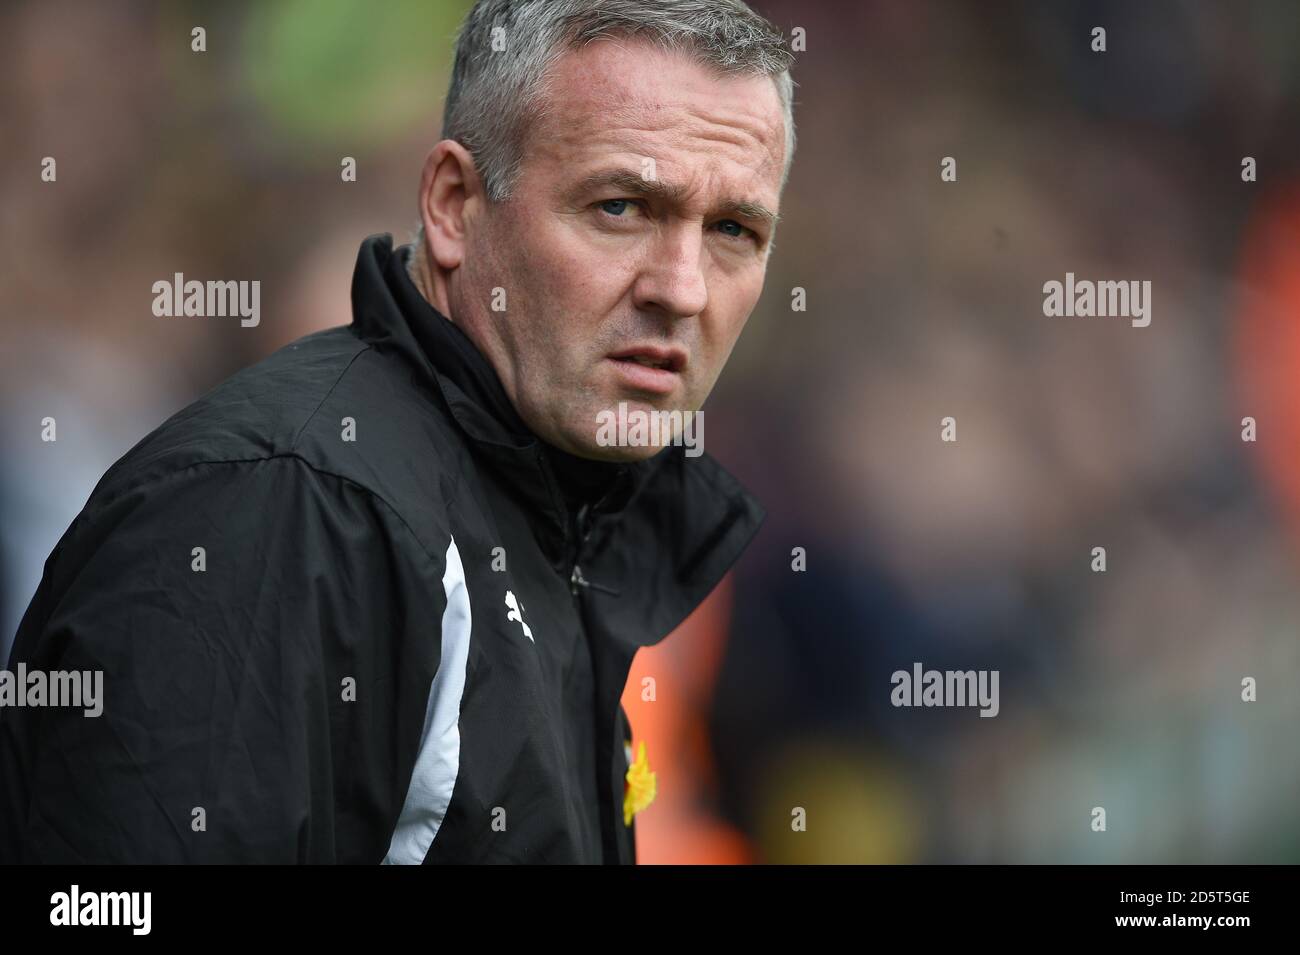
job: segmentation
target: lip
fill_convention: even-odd
[[[667,395],[677,387],[681,372],[687,364],[687,354],[683,349],[651,345],[640,345],[622,349],[606,357],[615,367],[623,383],[631,389],[645,393]],[[641,358],[660,363],[665,367],[654,367],[636,362],[632,358]]]
[[[651,345],[634,345],[612,353],[608,357],[616,360],[638,358],[642,358],[665,366],[662,370],[679,373],[686,367],[688,357],[686,351],[680,348]]]
[[[611,357],[607,359],[614,368],[623,385],[637,392],[660,395],[670,394],[677,387],[680,377],[676,372],[666,369],[641,365],[631,361]]]

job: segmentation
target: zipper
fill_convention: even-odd
[[[574,544],[571,561],[570,590],[581,618],[583,611],[580,592],[585,589],[618,596],[618,591],[587,579],[582,572],[580,562],[594,525],[594,517],[626,476],[626,471],[621,471],[610,488],[593,507],[586,503],[580,506],[574,519]],[[612,843],[614,847],[614,859],[621,863],[629,861],[628,841],[635,838],[622,830],[623,787],[626,771],[607,780],[603,787],[612,785],[612,792],[607,792],[610,801],[609,810],[613,823]],[[620,726],[621,704],[613,719],[615,750],[610,767],[617,769],[619,752],[623,745],[623,731]],[[601,854],[603,860],[611,833],[601,824]],[[631,861],[635,863],[635,846],[633,842],[630,851]]]
[[[602,592],[614,596],[618,596],[619,591],[588,580],[583,575],[580,566],[575,562],[570,580],[571,593],[576,596],[580,587]]]
[[[584,547],[590,537],[594,520],[593,512],[598,512],[600,508],[611,496],[625,477],[626,472],[620,472],[615,480],[594,507],[586,503],[580,507],[575,518],[575,532],[576,542],[569,581],[571,593],[575,598],[579,595],[580,588],[593,590],[617,597],[620,591],[586,579],[582,572],[580,565]]]

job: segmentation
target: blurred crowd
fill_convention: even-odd
[[[735,572],[676,635],[639,655],[625,700],[660,782],[658,803],[638,818],[641,862],[1294,862],[1300,860],[1300,586],[1300,196],[1300,5],[1278,2],[814,2],[754,0],[778,26],[807,34],[795,67],[798,146],[764,295],[708,404],[708,450],[759,496],[769,518]],[[350,322],[348,291],[358,243],[376,231],[411,238],[420,163],[437,137],[452,38],[468,2],[101,3],[54,0],[0,8],[0,595],[0,663],[53,547],[107,467],[162,420],[236,370],[309,331]],[[172,274],[262,280],[261,324],[155,318],[150,286]],[[890,673],[913,666],[1000,670],[1001,713],[892,707]],[[1043,315],[1043,284],[1065,277],[1152,281],[1152,324]],[[657,700],[642,701],[638,676],[656,675]],[[940,442],[940,419],[952,416],[958,440]],[[190,50],[193,26],[206,28],[206,53]],[[340,180],[343,157],[356,158],[357,182]],[[40,180],[42,158],[57,159],[57,181]],[[956,159],[956,182],[940,180],[942,158]],[[41,441],[43,418],[57,420],[57,442]],[[1258,700],[1242,702],[1244,677],[1257,680]],[[807,311],[791,310],[793,288],[806,289]],[[1092,830],[1093,807],[1106,808],[1106,832]],[[1107,571],[1093,572],[1093,548],[1106,548]],[[1092,50],[1095,26],[1106,28],[1106,52]],[[1257,441],[1241,440],[1246,416],[1256,419]],[[1241,179],[1246,156],[1256,159],[1257,181]],[[806,571],[792,570],[792,549],[805,548]]]

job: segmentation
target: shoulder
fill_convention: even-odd
[[[95,488],[79,521],[143,498],[198,496],[197,505],[214,494],[243,511],[260,506],[282,512],[293,500],[311,500],[313,494],[371,499],[375,508],[388,511],[431,553],[445,545],[446,511],[456,494],[460,437],[437,395],[418,383],[407,363],[362,341],[346,326],[308,335],[230,377],[161,424],[111,467]],[[297,514],[307,520],[320,507]],[[242,504],[232,489],[242,489]]]

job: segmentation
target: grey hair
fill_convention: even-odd
[[[781,31],[740,0],[478,0],[465,18],[456,42],[454,67],[444,110],[442,138],[456,140],[471,153],[490,202],[508,200],[521,168],[525,133],[540,112],[538,98],[552,65],[564,53],[603,37],[641,37],[667,50],[681,51],[727,75],[771,75],[784,113],[785,153],[781,181],[783,190],[794,154],[793,83],[789,70],[794,58]]]

